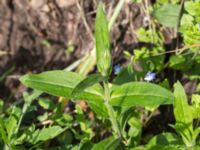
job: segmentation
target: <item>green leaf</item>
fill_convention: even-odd
[[[188,14],[183,14],[182,18],[181,19],[181,26],[191,26],[192,25],[193,27],[193,23],[194,19],[193,16],[192,16]]]
[[[193,114],[193,118],[198,119],[200,116],[200,95],[195,94],[193,95],[192,96],[192,104]]]
[[[29,111],[31,111],[32,107],[31,108],[31,103],[43,93],[42,91],[36,90],[32,90],[34,91],[30,94],[26,92],[23,92],[23,97],[25,102],[22,109],[22,116],[21,114],[18,124],[18,128],[19,126],[20,125],[23,118],[26,112],[27,113]]]
[[[169,27],[176,27],[178,23],[180,11],[180,7],[179,5],[171,4],[167,4],[165,5],[164,5],[157,9],[153,12],[153,16],[163,25]]]
[[[101,74],[94,74],[90,75],[83,80],[79,83],[78,84],[73,90],[72,93],[72,97],[76,97],[79,96],[83,91],[84,93],[84,90],[104,80],[104,78],[105,77],[101,76]]]
[[[113,82],[113,84],[121,85],[125,83],[136,81],[137,81],[138,77],[138,73],[133,70],[132,65],[130,65],[126,68],[123,68],[121,72],[114,78],[112,82]]]
[[[93,146],[93,143],[91,141],[87,141],[87,139],[85,142],[83,139],[79,145],[79,150],[91,150]]]
[[[171,89],[170,88],[169,80],[167,79],[165,79],[159,83],[160,86],[167,89]]]
[[[169,91],[157,85],[149,83],[143,82],[132,82],[119,86],[113,86],[113,88],[111,96],[110,104],[117,106],[152,106],[164,104],[172,104],[174,99],[173,94]]]
[[[1,98],[0,100],[0,113],[2,113],[4,109],[4,102]]]
[[[195,145],[197,146],[194,146],[193,150],[199,150],[200,148],[200,146],[199,145]]]
[[[172,145],[154,145],[150,147],[142,147],[142,146],[131,148],[133,149],[128,149],[131,150],[185,150],[185,146],[183,145],[174,145],[176,146]]]
[[[186,94],[185,93],[184,89],[180,83],[181,82],[177,82],[174,86],[174,94],[175,98],[174,103],[174,114],[176,121],[175,128],[179,133],[182,137],[184,142],[187,146],[189,146],[193,140],[192,136],[193,132],[193,125],[192,127],[193,121],[193,113],[192,108],[188,105],[187,98]]]
[[[194,94],[192,96],[192,105],[197,108],[200,108],[200,95]]]
[[[26,75],[24,76],[20,79],[23,84],[29,87],[40,90],[53,95],[57,96],[61,96],[67,98],[73,98],[72,95],[72,91],[83,78],[79,74],[67,71],[48,71],[40,74],[34,75]],[[96,85],[84,90],[84,91],[81,95],[76,98],[81,99],[82,99],[90,101],[91,100],[103,101],[102,90],[101,92],[102,89],[100,85]]]
[[[39,98],[38,103],[39,105],[45,109],[53,109],[55,104],[49,99],[47,98]]]
[[[34,144],[39,142],[40,141],[44,141],[55,138],[57,136],[64,131],[66,130],[58,126],[51,126],[53,127],[44,128],[40,130],[41,129],[36,130],[32,135],[28,135],[30,136],[29,142]]]
[[[117,148],[120,144],[120,139],[116,138],[117,139],[114,139],[110,142],[108,143],[104,149],[107,150],[112,150]]]
[[[155,136],[151,139],[150,140],[148,144],[148,147],[151,147],[155,145],[179,145],[183,144],[181,139],[176,134],[165,132],[167,133],[162,133],[158,135]]]
[[[96,51],[97,67],[99,71],[103,76],[107,76],[110,75],[111,71],[112,63],[111,52],[110,45],[110,41],[108,27],[108,22],[105,14],[103,8],[103,4],[101,1],[98,6],[96,17],[95,30],[96,47]]]
[[[41,91],[35,90],[30,94],[29,94],[25,92],[23,94],[24,101],[30,105],[32,102],[34,100],[39,97],[42,93]]]
[[[155,145],[149,148],[144,149],[146,150],[186,150],[184,145],[174,145],[176,146],[172,145]]]
[[[9,141],[6,134],[6,129],[3,118],[0,117],[0,136],[1,134],[0,139],[2,139],[6,145],[7,143],[8,145]]]
[[[169,66],[173,68],[174,69],[178,70],[185,71],[191,68],[192,66],[191,56],[192,57],[191,55],[174,55],[170,57]],[[187,62],[187,65],[184,64]]]
[[[129,144],[127,144],[131,147],[139,145],[140,141],[141,143],[142,129],[142,124],[139,118],[133,117],[129,119],[128,123],[130,127],[128,130]]]
[[[108,114],[107,109],[102,101],[100,104],[100,102],[98,103],[95,101],[91,101],[89,102],[88,103],[89,107],[99,116],[101,116],[105,118],[108,118]]]
[[[136,113],[132,107],[130,108],[128,108],[123,111],[120,116],[120,122],[119,120],[120,123],[121,131],[125,133],[126,132],[125,129],[127,123],[129,119],[135,115],[136,115]]]
[[[57,115],[53,118],[55,118],[55,122],[60,125],[62,126],[71,127],[73,124],[73,119],[71,115],[70,117],[70,115],[66,113],[62,113],[62,114]]]
[[[146,150],[148,149],[142,146],[136,146],[138,147],[130,148],[128,149],[130,150]]]
[[[48,148],[48,150],[80,150],[79,146],[77,144],[76,146],[70,145],[63,145],[65,146],[61,146]]]
[[[141,135],[142,131],[142,124],[138,118],[134,117],[132,117],[128,122],[129,126],[130,124],[130,130],[129,128],[128,135],[131,137],[137,137]]]
[[[186,2],[185,2],[184,6],[186,11],[190,14],[190,15],[198,17],[196,16],[200,16],[200,2],[188,1]]]
[[[181,82],[177,82],[174,86],[174,98],[175,96],[174,105],[174,113],[176,121],[177,122],[182,122],[188,124],[186,123],[191,123],[193,121],[191,109],[188,104],[187,99],[187,95],[186,97],[185,91],[181,84],[179,83]]]
[[[43,91],[52,95],[65,97],[66,98],[73,98],[72,93],[73,89],[85,78],[80,75],[76,73],[67,71],[48,71],[39,74],[27,75],[23,76],[20,80],[23,84],[29,87]],[[95,85],[84,90],[77,98],[77,99],[81,99],[85,100],[94,108],[99,108],[100,105],[101,107],[102,114],[107,114],[106,107],[102,104],[104,103],[103,98],[103,92],[102,87],[98,84]],[[95,112],[99,112],[100,110],[94,110]]]
[[[194,138],[196,139],[200,133],[200,127],[199,127],[195,129],[194,134]]]
[[[19,119],[21,115],[21,113],[22,113],[20,108],[14,106],[12,109],[12,111],[9,117],[6,121],[6,122],[5,126],[7,131],[9,141],[10,139],[11,141],[11,138],[15,135],[17,131],[16,131]]]
[[[114,137],[110,137],[108,138],[107,138],[98,143],[93,146],[92,150],[115,150],[116,148],[119,144],[119,139],[115,139]]]

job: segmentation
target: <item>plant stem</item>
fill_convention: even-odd
[[[119,14],[122,9],[125,2],[125,0],[120,0],[117,5],[111,18],[110,19],[108,26],[109,30],[110,31],[114,23],[119,15]]]
[[[109,117],[110,120],[113,127],[113,129],[115,133],[116,135],[117,133],[118,138],[120,138],[121,140],[122,137],[118,122],[117,121],[114,109],[113,108],[109,103],[110,97],[110,90],[108,85],[108,81],[106,78],[103,83],[104,85],[105,100],[105,104],[108,111]]]
[[[23,95],[25,102],[22,109],[22,113],[18,121],[18,122],[17,126],[15,130],[16,134],[17,134],[23,118],[26,113],[28,109],[31,105],[34,99],[38,97],[42,94],[42,92],[37,90],[34,90],[32,94],[30,95],[26,95],[28,96]]]

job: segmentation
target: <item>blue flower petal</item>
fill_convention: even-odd
[[[155,79],[156,75],[156,73],[151,72],[147,72],[146,77],[145,75],[144,80],[150,82],[148,81],[153,81]]]
[[[114,66],[114,74],[116,75],[120,73],[122,69],[120,65],[118,64]]]

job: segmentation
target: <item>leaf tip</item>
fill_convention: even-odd
[[[23,75],[23,76],[19,78],[19,81],[24,84],[25,84],[27,79],[29,76],[29,74],[25,74],[27,75]]]

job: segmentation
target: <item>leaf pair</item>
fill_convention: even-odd
[[[94,108],[94,111],[98,114],[105,117],[107,116],[106,108],[103,104],[103,91],[102,87],[98,84],[95,85],[90,87],[84,85],[85,83],[81,84],[80,82],[85,78],[80,75],[76,73],[67,71],[49,71],[36,75],[26,75],[20,79],[22,83],[28,87],[34,88],[35,89],[39,89],[44,92],[48,93],[52,95],[68,98],[72,98],[76,97],[76,99],[82,99],[87,101],[92,108]],[[82,92],[80,94],[79,91],[87,87],[88,87],[88,88]],[[74,90],[74,88],[80,83],[80,86],[76,88],[78,90]]]
[[[36,75],[26,75],[21,78],[21,82],[26,86],[40,90],[56,96],[60,96],[68,98],[74,98],[75,95],[77,99],[81,99],[85,100],[90,104],[95,104],[94,108],[95,107],[101,106],[100,110],[105,110],[102,106],[104,102],[103,90],[100,84],[94,84],[103,80],[103,77],[97,74],[90,76],[84,80],[79,74],[67,71],[49,71]],[[159,86],[150,83],[140,82],[129,82],[131,83],[124,84],[120,86],[113,85],[111,92],[111,99],[109,103],[115,106],[153,106],[163,104],[173,104],[173,96],[171,92]]]
[[[69,98],[81,99],[86,100],[92,109],[98,114],[104,117],[107,117],[107,110],[104,104],[104,92],[102,86],[98,83],[103,80],[110,75],[112,65],[110,45],[110,41],[108,27],[108,23],[103,8],[103,4],[101,1],[97,10],[95,29],[96,47],[96,51],[97,67],[100,74],[96,74],[89,76],[85,79],[79,74],[67,71],[51,71],[42,73],[38,75],[27,75],[21,78],[21,82],[27,86],[36,89],[46,92],[53,95],[58,96]],[[111,97],[109,101],[111,105],[124,107],[139,106],[156,106],[162,104],[173,104],[173,96],[171,92],[159,86],[153,84],[140,82],[131,82],[129,83],[118,86],[113,85],[111,92]]]

